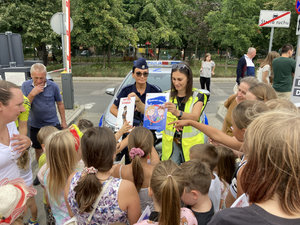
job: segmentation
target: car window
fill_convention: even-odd
[[[150,84],[155,85],[161,88],[162,91],[165,91],[170,89],[171,87],[170,80],[171,80],[170,76],[172,75],[169,73],[149,73],[149,75],[147,81]],[[135,81],[135,79],[131,76],[131,72],[130,75],[127,75],[128,78],[124,81],[124,83],[120,89],[121,91],[122,89],[122,88],[126,86],[134,83]]]

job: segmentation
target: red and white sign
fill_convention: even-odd
[[[274,27],[285,28],[289,28],[290,24],[291,11],[279,11],[265,10],[261,10],[260,13],[259,24],[257,24],[261,27]]]

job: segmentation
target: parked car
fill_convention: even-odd
[[[172,64],[180,63],[182,61],[147,61],[149,68],[149,73],[147,81],[150,84],[159,86],[163,92],[171,89],[171,70]],[[132,71],[130,71],[125,78],[121,84],[117,89],[111,88],[106,89],[106,93],[113,96],[113,97],[105,111],[100,119],[99,126],[109,127],[112,131],[115,131],[116,117],[110,113],[110,109],[114,101],[122,89],[126,86],[134,83],[135,79],[132,76]],[[156,132],[157,140],[155,144],[156,149],[160,154],[161,150],[161,145],[162,135],[160,132]],[[199,117],[202,123],[209,124],[207,119],[205,112]],[[204,93],[209,96],[211,94],[207,90],[199,89]],[[205,135],[205,142],[207,142],[207,138]]]

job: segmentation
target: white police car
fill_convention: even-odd
[[[182,62],[180,61],[147,61],[149,74],[147,80],[149,84],[155,85],[161,88],[162,92],[170,90],[171,86],[171,75],[172,65]],[[132,76],[132,71],[130,71],[125,78],[117,90],[114,88],[110,88],[106,89],[106,93],[114,96],[100,119],[99,126],[109,127],[112,131],[115,131],[116,117],[110,113],[110,109],[114,101],[120,92],[125,86],[133,84],[135,80]],[[157,150],[161,149],[160,143],[162,138],[162,133],[156,132],[157,139],[156,148]],[[207,118],[205,112],[199,117],[202,123],[208,124]],[[209,96],[211,94],[206,90],[198,89]],[[205,135],[205,142],[207,142],[207,138]]]

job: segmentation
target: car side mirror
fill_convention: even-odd
[[[109,88],[107,89],[106,89],[105,93],[106,91],[106,94],[114,96],[115,92],[115,88]]]

